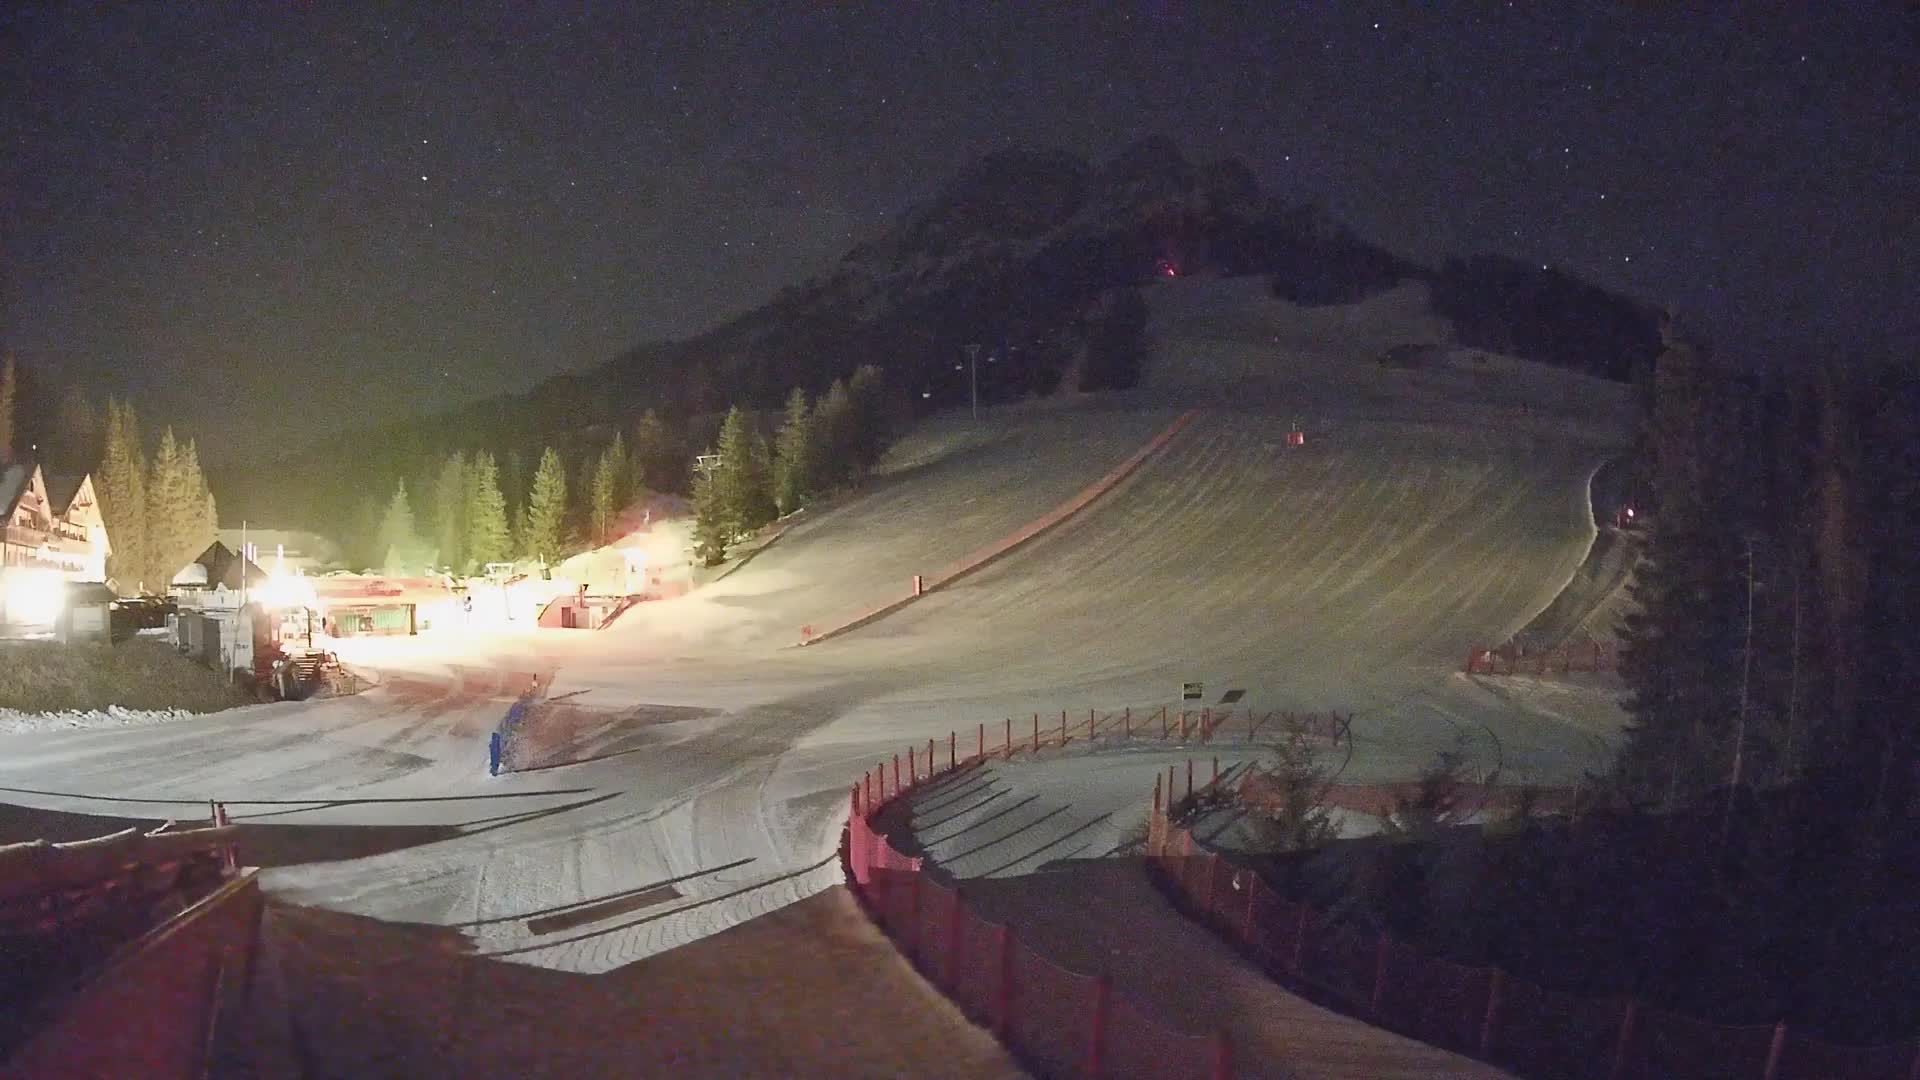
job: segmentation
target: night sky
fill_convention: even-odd
[[[1319,202],[1370,237],[1421,261],[1485,250],[1552,264],[1653,302],[1674,302],[1729,352],[1748,357],[1911,355],[1919,334],[1920,16],[1903,4],[1564,5],[1434,5],[1435,13],[1356,4],[1276,5],[1124,4],[581,5],[538,3],[82,6],[0,11],[0,219],[5,295],[0,341],[41,373],[136,397],[149,424],[172,419],[219,459],[293,421],[314,427],[450,404],[605,360],[637,342],[694,333],[818,271],[981,153],[1016,143],[1103,157],[1149,133],[1172,135],[1192,160],[1241,155],[1274,195]]]

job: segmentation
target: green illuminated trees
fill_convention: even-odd
[[[567,484],[564,467],[557,452],[551,448],[545,448],[534,477],[525,512],[522,545],[525,555],[551,563],[558,560],[566,537]]]

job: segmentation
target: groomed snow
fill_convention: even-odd
[[[1384,347],[1440,333],[1417,290],[1402,289],[1348,308],[1301,309],[1272,300],[1261,281],[1181,281],[1150,290],[1158,348],[1146,386],[1127,395],[937,419],[895,448],[871,492],[803,521],[764,554],[700,593],[633,609],[607,632],[522,631],[481,637],[356,643],[348,661],[382,674],[382,684],[353,698],[247,709],[113,731],[47,731],[7,737],[0,760],[0,799],[46,809],[146,818],[220,798],[243,824],[326,825],[348,850],[363,835],[365,856],[271,866],[264,881],[279,898],[394,923],[394,947],[439,948],[447,930],[496,961],[584,974],[609,972],[829,888],[849,784],[862,769],[916,742],[1035,711],[1165,703],[1185,680],[1204,680],[1209,700],[1237,688],[1254,707],[1357,711],[1353,779],[1400,779],[1463,735],[1480,763],[1498,762],[1509,778],[1553,782],[1600,763],[1609,721],[1540,694],[1503,692],[1456,674],[1468,645],[1504,639],[1546,605],[1579,565],[1594,535],[1584,484],[1626,437],[1624,388],[1459,349],[1430,371],[1388,371],[1371,360]],[[927,573],[1018,528],[1086,486],[1193,405],[1204,412],[1166,451],[1078,518],[986,570],[858,632],[808,649],[791,648],[801,629],[899,595],[913,572]],[[546,700],[605,713],[572,765],[488,778],[486,740],[531,674],[541,674]],[[778,985],[704,987],[772,1008]],[[1284,445],[1296,416],[1308,432],[1304,449]],[[1136,777],[1125,778],[1126,800],[1145,798]]]

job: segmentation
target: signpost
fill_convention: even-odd
[[[1190,700],[1200,700],[1203,696],[1203,685],[1201,681],[1182,682],[1181,697],[1183,701]]]

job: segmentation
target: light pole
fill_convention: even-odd
[[[977,422],[978,416],[977,356],[981,347],[978,343],[970,343],[965,346],[969,361],[972,419]]]

